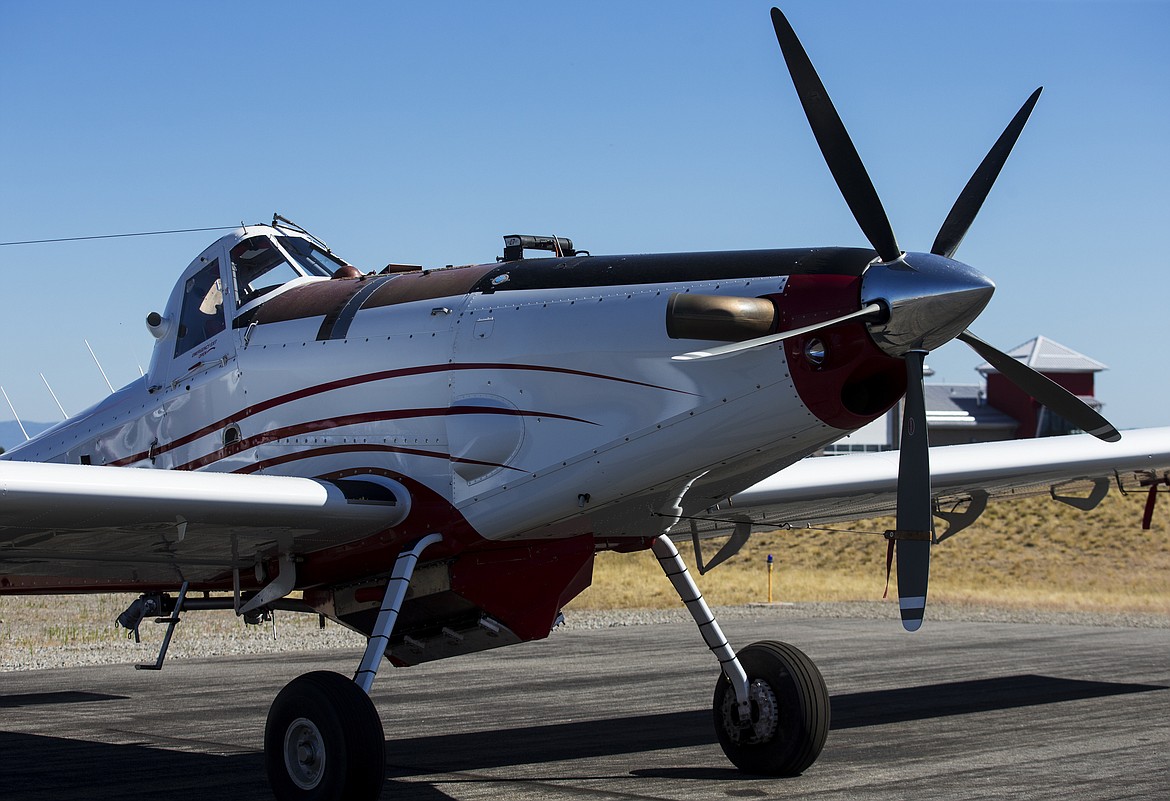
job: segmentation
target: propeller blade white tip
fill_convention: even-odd
[[[899,602],[903,626],[906,631],[913,632],[919,630],[922,625],[926,600],[925,596],[900,597]]]

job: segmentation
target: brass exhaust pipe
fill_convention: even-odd
[[[692,339],[737,342],[765,336],[775,331],[778,314],[773,302],[765,298],[676,293],[669,298],[666,314],[666,330],[671,339]]]

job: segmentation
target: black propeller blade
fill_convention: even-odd
[[[1071,393],[1042,374],[980,339],[969,331],[964,331],[956,337],[969,346],[1007,378],[1027,394],[1081,429],[1105,441],[1112,442],[1121,440],[1121,433],[1101,415]]]
[[[902,253],[877,193],[849,135],[810,60],[790,24],[779,9],[773,7],[771,15],[776,35],[795,87],[815,137],[827,164],[842,194],[862,231],[884,262],[895,261]]]
[[[905,354],[907,370],[907,390],[904,404],[899,459],[899,475],[897,493],[896,531],[890,534],[896,542],[898,591],[901,616],[904,628],[914,632],[922,625],[927,593],[932,535],[931,480],[923,378],[926,352],[915,350]]]
[[[974,220],[1012,150],[1042,91],[1041,87],[1035,90],[1025,102],[983,160],[962,191],[941,227],[931,250],[933,254],[951,258]]]
[[[944,341],[951,336],[945,309],[957,306],[946,298],[947,290],[932,292],[931,279],[913,261],[923,254],[911,254],[896,265],[887,265],[903,256],[879,197],[849,135],[798,38],[784,15],[774,7],[771,12],[775,32],[801,103],[824,158],[855,219],[884,264],[871,264],[866,271],[886,270],[875,283],[881,286],[883,277],[917,275],[925,297],[935,302],[942,315],[922,315],[922,305],[907,303],[900,312],[904,315],[901,334],[919,334],[918,343]],[[892,351],[906,360],[907,378],[897,492],[896,531],[889,533],[897,554],[898,587],[903,625],[912,632],[921,626],[926,601],[932,533],[932,497],[923,379],[926,350]],[[1018,111],[965,186],[940,229],[930,253],[949,261],[973,222],[1037,102],[1042,89],[1037,89]],[[1024,391],[1082,429],[1110,442],[1121,436],[1104,418],[1054,382],[974,336],[967,330],[957,336]],[[684,354],[688,359],[734,352],[764,344],[768,337],[718,348],[717,353]],[[970,269],[953,261],[949,269],[961,272]],[[924,330],[914,331],[925,320],[931,321]],[[924,338],[932,332],[936,339]]]

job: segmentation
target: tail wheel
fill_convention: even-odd
[[[333,672],[319,671],[299,676],[283,688],[271,706],[265,729],[265,755],[267,772],[273,793],[281,801],[371,801],[381,794],[385,773],[384,732],[376,709],[366,693],[349,678]]]
[[[734,690],[726,677],[722,675],[716,686],[713,701],[714,723],[721,746],[732,763],[746,773],[779,776],[795,776],[807,769],[819,756],[827,736],[830,723],[830,699],[823,678],[813,662],[797,648],[782,642],[765,641],[752,644],[736,654],[748,676],[751,707],[751,720],[741,720]]]

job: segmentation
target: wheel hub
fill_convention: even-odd
[[[777,732],[779,725],[779,706],[777,698],[771,687],[762,679],[754,679],[749,684],[749,701],[751,709],[750,719],[744,721],[740,715],[737,701],[734,692],[729,691],[724,694],[722,706],[723,725],[728,735],[733,742],[744,745],[763,743],[771,740]]]
[[[323,740],[319,730],[313,722],[305,718],[298,718],[291,723],[286,731],[284,745],[284,761],[289,778],[302,790],[313,790],[320,782],[324,772],[326,757]]]

